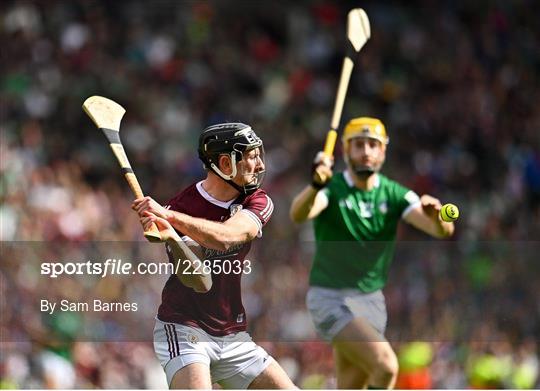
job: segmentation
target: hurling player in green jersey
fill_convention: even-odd
[[[347,167],[345,171],[332,175],[332,160],[322,153],[318,154],[314,165],[312,183],[296,196],[290,210],[291,218],[298,223],[313,219],[316,242],[316,251],[310,277],[310,286],[306,302],[318,333],[333,345],[339,388],[354,389],[369,387],[376,388],[390,388],[394,386],[398,370],[397,358],[389,343],[384,336],[387,316],[384,297],[381,290],[386,284],[389,267],[393,257],[398,222],[402,220],[436,238],[447,238],[455,232],[453,223],[443,222],[439,216],[441,205],[440,200],[428,195],[419,196],[413,191],[379,173],[384,161],[389,138],[381,121],[375,118],[361,117],[350,121],[345,128],[342,140],[344,157]]]

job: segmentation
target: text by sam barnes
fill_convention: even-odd
[[[40,311],[52,314],[57,310],[64,312],[135,312],[139,309],[137,303],[117,302],[106,302],[95,298],[92,302],[75,302],[64,299],[59,302],[50,301],[45,299],[40,299]]]

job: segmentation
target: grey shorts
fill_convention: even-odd
[[[384,338],[387,320],[387,315],[384,295],[381,290],[369,293],[365,293],[361,292],[356,289],[334,289],[318,287],[311,287],[308,291],[306,303],[317,331],[322,338],[328,341],[332,341],[335,336],[354,318],[360,318],[364,319]]]
[[[211,336],[201,329],[173,323],[166,323],[156,319],[154,331],[154,349],[167,377],[167,381],[169,385],[177,371],[192,363],[202,363],[210,368],[212,382],[219,383],[223,388],[246,389],[256,377],[260,375],[273,360],[264,349],[254,343],[247,332],[242,332],[221,337]]]

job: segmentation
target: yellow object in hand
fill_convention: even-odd
[[[448,222],[452,222],[458,219],[459,215],[459,210],[457,206],[453,204],[448,203],[448,204],[443,205],[440,211],[440,216],[443,221]]]

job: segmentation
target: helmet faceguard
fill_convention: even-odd
[[[252,150],[258,148],[260,152],[259,156],[262,160],[264,152],[262,140],[258,137],[250,126],[242,123],[224,123],[207,127],[200,136],[198,149],[199,157],[202,161],[206,169],[209,169],[230,185],[243,194],[248,195],[254,192],[261,186],[264,176],[264,170],[253,173],[240,173],[243,177],[242,185],[235,183],[234,178],[238,175],[237,164],[243,160],[244,156]],[[225,174],[219,167],[219,157],[223,155],[230,156],[232,171],[230,174]]]

